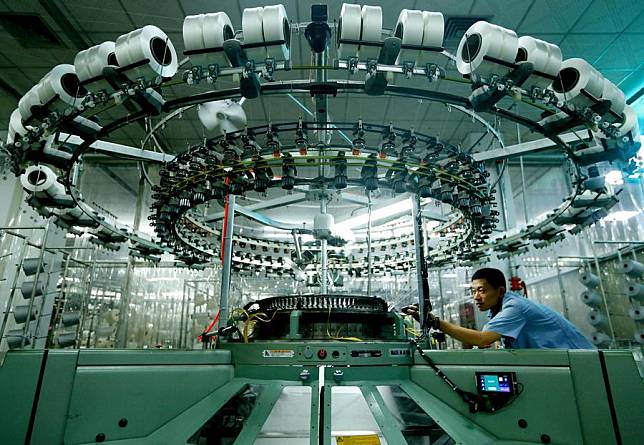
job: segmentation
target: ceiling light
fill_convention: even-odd
[[[639,214],[641,212],[635,211],[616,211],[618,212],[614,212],[610,213],[607,217],[605,217],[604,221],[617,222],[623,222]]]
[[[407,198],[390,205],[381,208],[376,210],[372,211],[371,218],[372,223],[378,220],[384,219],[395,215],[410,212],[412,207],[411,200]],[[367,224],[369,219],[368,213],[364,213],[356,217],[348,219],[339,223],[344,227],[351,229]]]
[[[607,184],[614,185],[621,185],[624,183],[623,178],[622,172],[619,170],[611,170],[605,174],[605,180]]]

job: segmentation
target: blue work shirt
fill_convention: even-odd
[[[543,305],[527,299],[514,292],[508,291],[503,296],[501,310],[494,316],[489,312],[490,321],[484,326],[483,331],[490,331],[501,334],[505,348],[550,348],[573,349],[594,349],[593,345],[579,332],[575,326],[558,313]]]

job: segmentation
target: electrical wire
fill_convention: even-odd
[[[360,342],[364,341],[363,339],[356,337],[350,337],[336,336],[332,336],[330,333],[330,322],[331,308],[329,307],[327,319],[326,330],[327,337],[333,340],[343,341]]]
[[[231,318],[234,318],[234,314],[240,310],[245,317],[244,323],[242,329],[242,338],[244,343],[249,343],[249,338],[252,333],[257,322],[262,322],[267,323],[271,322],[274,318],[277,312],[277,309],[269,319],[263,317],[267,317],[267,314],[260,312],[249,314],[245,309],[239,308],[235,308],[231,314]]]

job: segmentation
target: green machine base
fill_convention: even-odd
[[[424,351],[442,371],[463,390],[477,392],[476,373],[513,373],[521,390],[507,405],[493,413],[471,413],[467,406],[406,341],[383,342],[297,341],[283,342],[257,341],[249,343],[222,343],[221,349],[196,351],[139,350],[10,351],[0,372],[0,443],[5,444],[228,444],[387,444],[391,445],[414,444],[638,444],[644,435],[642,413],[644,386],[631,351],[522,350]]]

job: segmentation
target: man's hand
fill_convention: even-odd
[[[403,314],[410,315],[417,321],[421,324],[420,317],[419,307],[418,302],[409,306],[404,307],[400,310]],[[436,330],[440,330],[440,319],[429,312],[427,315],[427,326]]]
[[[441,322],[439,318],[435,316],[430,312],[427,315],[427,326],[435,330],[440,330]]]
[[[416,321],[420,322],[419,307],[418,303],[416,303],[411,305],[403,307],[400,312],[406,315],[411,315]]]

